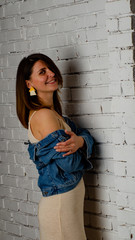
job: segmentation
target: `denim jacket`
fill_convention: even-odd
[[[63,152],[57,152],[54,148],[58,142],[65,141],[70,138],[63,129],[57,130],[51,133],[44,138],[40,141],[36,143],[29,143],[28,150],[30,158],[35,164],[39,174],[38,185],[41,190],[43,196],[49,196],[57,194],[66,192],[74,188],[78,183],[82,177],[84,171],[92,168],[92,164],[89,160],[91,156],[93,143],[93,139],[89,132],[85,129],[81,128],[77,128],[75,124],[68,118],[64,117],[65,120],[75,134],[84,138],[85,142],[85,150],[80,148],[74,153],[67,156],[63,157]]]

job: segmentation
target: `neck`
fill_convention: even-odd
[[[39,94],[38,95],[38,96],[41,100],[44,105],[48,107],[50,107],[50,109],[54,110],[53,97],[53,93],[44,93],[46,94],[42,93],[44,94],[41,93]]]

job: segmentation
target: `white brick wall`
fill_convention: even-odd
[[[0,110],[0,164],[0,188],[0,239],[9,240],[39,240],[39,233],[37,217],[38,205],[41,195],[37,185],[37,171],[28,157],[27,146],[22,143],[27,140],[27,131],[23,129],[16,116],[15,105],[15,79],[17,66],[22,57],[33,52],[41,52],[51,57],[63,73],[64,87],[62,91],[63,107],[64,113],[70,116],[79,125],[90,130],[96,141],[96,145],[93,160],[94,170],[85,174],[86,191],[85,208],[85,225],[88,240],[124,240],[135,239],[135,183],[134,179],[135,167],[134,161],[135,151],[135,144],[134,140],[135,132],[135,104],[133,74],[134,61],[133,56],[134,44],[132,38],[133,15],[129,5],[134,1],[124,0],[59,0],[55,1],[29,0],[25,1],[13,0],[2,0],[0,8]]]

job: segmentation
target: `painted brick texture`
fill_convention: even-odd
[[[68,115],[80,126],[89,129],[96,141],[95,150],[92,161],[94,166],[93,170],[85,174],[86,193],[84,210],[85,226],[88,240],[124,240],[135,239],[135,183],[134,179],[135,167],[134,159],[135,153],[135,106],[134,83],[134,50],[135,40],[134,29],[135,25],[134,6],[134,1],[124,0],[54,0],[50,1],[32,0],[21,1],[17,0],[2,0],[0,7],[0,164],[0,240],[39,240],[39,233],[37,217],[38,205],[41,195],[37,185],[37,172],[35,167],[29,159],[27,152],[27,146],[23,144],[27,139],[27,131],[22,127],[17,118],[15,104],[15,77],[18,64],[22,57],[34,52],[42,52],[53,59],[62,72],[64,84],[61,94],[63,102],[63,113]]]

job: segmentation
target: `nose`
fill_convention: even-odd
[[[48,76],[50,77],[54,77],[55,73],[53,72],[49,69],[47,69]]]

